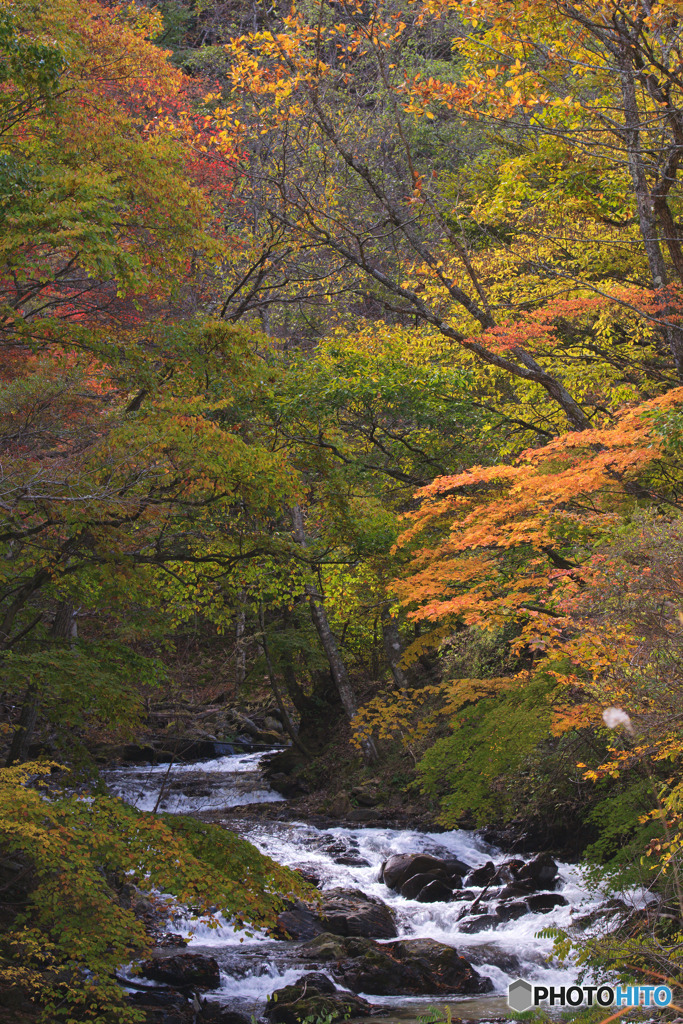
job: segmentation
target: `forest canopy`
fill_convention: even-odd
[[[665,900],[681,900],[683,512],[683,3],[585,0],[303,0],[290,6],[198,0],[121,4],[88,0],[0,0],[0,642],[4,768],[0,782],[0,856],[37,880],[20,915],[9,912],[0,950],[1,983],[26,985],[49,1013],[96,1020],[120,998],[107,972],[146,941],[101,874],[125,870],[126,851],[151,843],[148,870],[169,881],[154,837],[185,865],[177,895],[190,899],[205,864],[212,864],[210,899],[255,925],[269,925],[279,897],[298,882],[231,839],[130,810],[100,792],[88,806],[73,795],[74,771],[93,781],[97,749],[137,737],[158,694],[190,692],[237,707],[258,691],[278,712],[306,775],[335,743],[359,771],[408,756],[411,782],[444,826],[532,819],[550,843],[564,830],[586,829],[594,859],[614,870],[640,863]],[[81,927],[94,903],[113,907],[108,950],[93,936],[65,952],[63,929]],[[59,853],[77,906],[70,924],[52,918],[49,860]],[[676,972],[675,933],[640,938],[639,962]],[[39,794],[47,764],[67,766],[63,793],[46,809]],[[88,978],[96,958],[107,984]]]

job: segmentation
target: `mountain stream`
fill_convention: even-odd
[[[499,865],[511,857],[486,843],[476,833],[460,830],[436,833],[373,827],[318,827],[301,821],[264,819],[248,812],[257,803],[284,801],[271,789],[258,768],[264,753],[227,756],[198,763],[112,769],[105,773],[110,790],[142,810],[159,810],[174,813],[201,813],[235,807],[227,824],[263,852],[281,863],[317,877],[322,891],[334,888],[354,889],[381,899],[395,911],[399,938],[431,938],[454,947],[494,984],[492,993],[484,996],[366,996],[373,1004],[384,1004],[390,1011],[389,1021],[415,1020],[433,1007],[449,1003],[454,1016],[478,1021],[507,1019],[507,985],[518,976],[542,984],[575,984],[577,971],[558,965],[551,957],[552,940],[536,936],[542,928],[570,926],[579,919],[600,921],[611,911],[605,898],[587,889],[579,867],[560,863],[556,889],[568,902],[545,913],[531,913],[473,933],[465,930],[467,919],[463,902],[420,903],[403,897],[378,880],[381,864],[393,853],[427,853],[440,858],[458,858],[475,868],[490,860]],[[298,956],[302,943],[235,931],[227,921],[218,930],[199,920],[180,916],[173,920],[172,929],[190,937],[189,951],[215,956],[221,968],[221,987],[208,995],[238,1011],[259,1016],[269,995],[312,970],[326,972],[326,964],[316,965]],[[468,885],[477,894],[482,889]]]

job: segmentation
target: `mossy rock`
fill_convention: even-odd
[[[264,1012],[265,1018],[274,1024],[299,1024],[307,1020],[326,1020],[331,1023],[354,1016],[367,1016],[373,1007],[365,1000],[347,992],[338,992],[334,984],[327,976],[320,973],[311,973],[301,977],[292,985],[286,986],[272,994]]]

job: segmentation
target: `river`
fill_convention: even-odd
[[[506,993],[509,982],[520,977],[543,984],[573,984],[577,971],[552,961],[552,940],[538,937],[539,930],[552,926],[564,928],[587,916],[605,918],[606,898],[587,889],[580,867],[560,863],[557,890],[568,902],[547,913],[525,913],[523,917],[473,933],[467,933],[463,902],[421,903],[402,897],[378,880],[381,863],[394,853],[428,853],[438,857],[457,858],[476,868],[491,860],[498,865],[511,857],[484,842],[476,833],[460,830],[435,833],[372,827],[318,827],[297,820],[269,820],[249,812],[255,803],[286,801],[269,786],[258,768],[264,753],[228,756],[192,764],[125,767],[104,773],[110,790],[142,810],[159,810],[174,813],[210,813],[213,821],[222,809],[232,809],[228,825],[278,862],[310,873],[320,880],[320,889],[356,889],[381,899],[395,911],[400,938],[432,938],[456,948],[494,983],[491,995],[472,997],[367,996],[370,1002],[387,1006],[392,1020],[415,1020],[432,1006],[450,1003],[454,1016],[475,1020],[507,1019]],[[268,995],[309,971],[325,969],[299,957],[301,943],[236,932],[227,921],[217,930],[200,921],[181,916],[173,921],[173,929],[190,937],[189,950],[214,955],[221,967],[221,987],[209,996],[243,1013],[260,1015]]]

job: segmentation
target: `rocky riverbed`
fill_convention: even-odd
[[[607,900],[587,889],[580,869],[542,853],[532,856],[509,856],[472,831],[425,832],[376,824],[289,821],[287,801],[266,782],[260,767],[262,752],[222,757],[193,764],[125,767],[105,773],[111,790],[141,808],[194,813],[228,825],[276,860],[300,871],[321,892],[318,901],[290,903],[280,915],[278,939],[236,931],[227,921],[216,929],[177,910],[169,927],[179,948],[160,947],[138,977],[129,974],[132,998],[148,1009],[149,1020],[161,1024],[198,1020],[245,1024],[254,1015],[277,1024],[295,1024],[303,1018],[356,1019],[380,1015],[396,1020],[415,1020],[432,1006],[447,1003],[455,1017],[473,1020],[507,1020],[506,986],[517,977],[553,984],[573,983],[576,973],[552,960],[552,942],[537,933],[548,926],[584,929],[628,913],[642,901],[636,893],[628,903]],[[279,817],[266,819],[252,813],[267,804]]]

